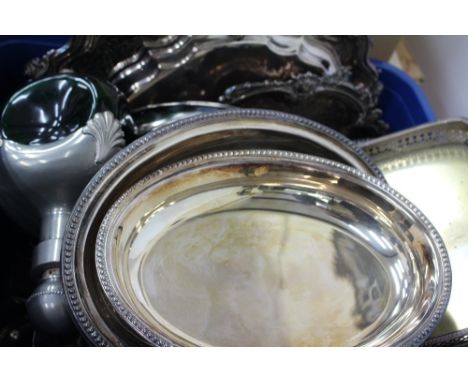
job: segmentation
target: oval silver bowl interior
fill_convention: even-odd
[[[450,290],[450,268],[444,246],[438,234],[421,212],[384,183],[349,167],[319,158],[278,151],[244,151],[209,154],[179,162],[149,174],[129,188],[112,206],[102,221],[96,243],[96,268],[108,302],[126,326],[145,343],[154,345],[275,346],[360,346],[419,345],[429,336],[445,310]]]
[[[98,229],[104,216],[115,201],[130,187],[144,177],[163,167],[184,159],[221,150],[262,148],[288,150],[321,156],[354,167],[366,173],[383,178],[380,172],[362,149],[339,133],[307,119],[284,113],[262,110],[237,109],[201,115],[163,126],[147,134],[123,149],[104,165],[89,183],[75,206],[65,232],[65,240],[62,249],[62,270],[65,291],[75,322],[89,341],[96,345],[135,345],[141,343],[141,339],[131,332],[127,328],[106,303],[107,299],[99,285],[97,273],[94,263],[94,251]]]

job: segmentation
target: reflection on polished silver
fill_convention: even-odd
[[[253,150],[223,152],[188,159],[150,174],[126,191],[110,209],[100,228],[96,244],[96,268],[109,302],[125,323],[141,337],[141,341],[157,345],[273,346],[420,345],[443,315],[450,290],[450,268],[442,241],[423,215],[383,183],[348,167],[318,158],[282,152]]]
[[[37,215],[41,218],[40,243],[35,247],[32,263],[33,267],[32,272],[34,277],[42,280],[28,302],[28,311],[36,316],[31,319],[42,329],[51,332],[63,330],[70,327],[66,317],[66,300],[63,295],[59,296],[58,292],[61,287],[60,276],[47,270],[59,268],[63,233],[72,208],[83,188],[100,166],[100,162],[106,160],[124,145],[123,134],[118,123],[110,111],[95,113],[85,126],[56,141],[48,143],[22,144],[8,139],[4,140],[0,148],[1,202],[2,207],[19,220],[28,215]],[[25,123],[33,124],[37,121],[30,121],[25,118]]]
[[[111,81],[122,91],[130,105],[137,106],[176,101],[199,100],[207,101],[240,100],[238,96],[233,97],[233,93],[243,93],[241,107],[259,107],[291,112],[316,120],[353,137],[379,136],[389,127],[380,118],[381,111],[377,108],[378,97],[381,90],[377,71],[368,60],[369,40],[367,36],[205,36],[199,36],[128,36],[124,37],[100,36],[76,36],[64,47],[54,52],[48,52],[43,59],[35,59],[28,65],[27,74],[34,79],[64,71],[71,71]],[[317,79],[307,92],[300,86],[289,86],[292,78],[306,74]],[[317,80],[326,77],[339,78],[340,87],[328,83],[326,92]],[[255,88],[255,92],[245,92],[250,87]],[[283,91],[278,94],[278,83]],[[336,107],[340,107],[340,113],[336,113]],[[277,90],[272,94],[272,85]]]
[[[39,264],[53,263],[59,267],[61,236],[71,210],[83,187],[99,167],[96,160],[98,154],[105,158],[116,152],[116,146],[123,146],[124,141],[113,139],[111,143],[100,138],[106,138],[105,130],[109,127],[105,121],[116,121],[110,112],[95,114],[92,120],[96,127],[94,135],[85,127],[56,142],[37,145],[30,145],[22,144],[9,140],[4,140],[0,151],[1,165],[0,169],[4,182],[15,187],[2,187],[2,198],[17,197],[20,192],[26,205],[26,209],[34,208],[31,213],[38,211],[42,219],[40,236],[41,242],[36,251],[37,258],[32,262]],[[2,206],[14,216],[21,212],[22,203],[9,204],[3,199]],[[122,138],[123,134],[119,128],[118,133]],[[56,247],[59,252],[49,250]],[[48,249],[42,252],[42,247]]]
[[[76,205],[66,231],[62,267],[65,284],[65,291],[76,321],[89,340],[96,345],[134,345],[142,343],[142,338],[138,333],[128,328],[116,314],[112,305],[103,303],[103,290],[96,284],[97,270],[90,265],[94,258],[97,232],[105,214],[116,200],[130,187],[141,179],[168,164],[174,163],[171,157],[151,155],[160,145],[161,131],[155,131],[138,140],[118,154],[114,159],[104,166],[89,184]],[[423,220],[427,234],[431,239],[427,248],[438,253],[431,261],[435,261],[439,270],[434,276],[443,278],[433,285],[436,289],[430,293],[435,293],[433,301],[438,307],[431,318],[424,316],[428,320],[424,329],[412,344],[422,341],[424,336],[428,334],[440,315],[448,297],[450,274],[440,241],[433,242],[437,236],[425,219],[418,215],[417,220]],[[313,159],[310,168],[321,163],[332,166],[333,170],[359,177],[363,183],[370,182],[371,188],[377,186],[395,196],[395,193],[373,178],[364,175],[344,166],[329,164],[325,159]],[[374,320],[376,310],[371,302],[372,298],[378,297],[378,292],[371,280],[369,286],[371,291],[375,290],[370,297],[363,294],[356,297],[363,313],[361,322]],[[367,270],[357,263],[349,264],[344,262],[341,267],[341,271],[348,275],[362,275]],[[270,154],[273,161],[276,155],[282,155],[289,160],[306,160],[298,154],[281,154],[266,150],[257,152],[259,156]],[[349,240],[343,241],[338,234],[335,245],[348,249]],[[146,337],[146,343],[168,345],[167,341]],[[405,210],[411,207],[404,201]],[[232,111],[228,113],[233,117],[236,113]],[[404,230],[398,232],[404,235]],[[371,222],[364,220],[364,224]]]
[[[459,345],[468,343],[468,310],[467,305],[468,283],[466,273],[468,258],[468,240],[467,236],[468,218],[468,122],[464,120],[448,120],[417,127],[364,143],[364,148],[376,161],[389,183],[418,206],[432,222],[441,235],[447,247],[453,271],[453,288],[447,311],[441,323],[428,342],[429,345]]]
[[[132,110],[131,113],[135,126],[134,134],[138,137],[143,135],[164,125],[170,123],[183,119],[195,116],[204,113],[218,111],[230,108],[233,108],[226,104],[202,101],[186,101],[184,102],[171,102],[146,106]]]
[[[89,266],[94,260],[95,239],[103,216],[118,197],[137,180],[160,168],[190,157],[223,149],[269,148],[297,150],[306,153],[323,156],[345,164],[354,166],[367,174],[381,176],[380,172],[363,151],[339,133],[308,120],[290,114],[261,110],[244,110],[238,109],[201,115],[167,125],[150,132],[123,149],[96,174],[83,192],[72,213],[65,233],[65,244],[62,251],[62,268],[65,285],[65,291],[76,321],[88,339],[96,345],[115,344],[137,344],[140,340],[127,332],[121,333],[119,320],[109,307],[98,302],[104,298],[102,290],[96,283],[97,279],[96,268]]]

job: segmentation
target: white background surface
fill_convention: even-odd
[[[438,118],[441,119],[452,117],[468,117],[468,36],[405,36],[407,44],[416,62],[421,68],[424,74],[425,79],[422,87],[428,98]]]

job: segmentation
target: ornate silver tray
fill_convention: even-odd
[[[215,153],[188,159],[152,173],[130,187],[114,204],[104,218],[96,241],[96,265],[100,281],[109,303],[125,324],[141,337],[142,342],[154,345],[213,346],[353,346],[420,345],[442,317],[450,289],[450,268],[442,241],[425,217],[415,208],[384,183],[348,167],[319,158],[285,152],[252,150]]]
[[[378,97],[381,87],[378,81],[378,73],[367,58],[370,42],[368,36],[307,36],[253,35],[220,35],[216,36],[200,35],[167,35],[165,36],[73,36],[67,44],[59,49],[52,50],[42,57],[33,59],[26,68],[26,74],[31,78],[36,79],[63,72],[75,72],[109,80],[121,89],[130,103],[150,90],[157,83],[162,82],[167,78],[174,80],[172,74],[180,69],[185,76],[194,64],[201,72],[192,87],[178,90],[190,96],[196,95],[202,97],[198,90],[199,83],[208,88],[216,87],[220,79],[227,81],[229,77],[243,80],[262,79],[278,80],[285,79],[291,75],[307,71],[323,76],[334,75],[348,68],[350,82],[361,88],[366,88],[374,97]],[[157,93],[150,95],[154,102],[165,95]],[[207,82],[205,76],[212,80]],[[174,82],[180,83],[181,79]]]
[[[369,38],[365,36],[273,36],[263,35],[173,36],[74,36],[65,47],[49,52],[41,58],[34,59],[27,67],[27,75],[36,79],[50,74],[70,71],[108,80],[121,90],[131,107],[145,106],[149,104],[197,100],[201,101],[224,102],[243,107],[271,109],[294,113],[327,125],[354,139],[380,136],[389,128],[381,119],[381,111],[377,106],[381,85],[378,80],[378,72],[368,60]]]
[[[466,345],[468,341],[468,307],[466,301],[468,290],[468,280],[466,276],[468,253],[468,125],[466,120],[448,120],[422,126],[363,143],[363,147],[372,157],[384,174],[389,184],[417,205],[426,215],[440,233],[447,247],[453,271],[453,288],[447,311],[441,323],[426,344],[431,345]]]
[[[114,344],[138,344],[133,335],[121,330],[121,324],[111,309],[104,302],[105,298],[101,289],[98,285],[97,274],[94,264],[94,250],[97,232],[105,214],[112,204],[135,182],[160,168],[195,155],[213,152],[221,149],[248,148],[252,147],[289,149],[296,148],[310,154],[317,154],[345,164],[354,166],[368,174],[381,176],[380,172],[360,148],[340,134],[325,127],[299,117],[282,113],[260,110],[230,110],[202,115],[177,122],[152,131],[125,148],[102,168],[84,190],[69,220],[62,253],[62,269],[66,294],[76,321],[90,341],[97,345]]]

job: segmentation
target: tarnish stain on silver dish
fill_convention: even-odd
[[[64,275],[65,290],[75,321],[91,343],[98,345],[130,345],[141,344],[141,340],[128,331],[116,333],[122,325],[106,304],[96,304],[95,299],[101,301],[103,297],[100,288],[96,283],[98,270],[89,266],[96,242],[95,237],[101,220],[112,203],[133,183],[132,176],[137,171],[143,177],[180,158],[178,152],[174,152],[174,144],[179,145],[179,137],[184,136],[183,143],[193,139],[194,131],[196,136],[203,138],[206,126],[216,125],[221,127],[223,123],[242,120],[247,128],[249,122],[263,121],[266,133],[269,120],[279,129],[283,124],[291,130],[303,131],[313,141],[322,136],[322,143],[327,143],[328,151],[345,164],[353,164],[367,174],[377,175],[380,179],[380,183],[385,182],[380,172],[363,150],[340,134],[325,127],[303,118],[283,113],[261,110],[231,110],[191,118],[158,128],[124,148],[102,167],[87,186],[75,207],[68,225],[63,250],[62,270]],[[147,344],[156,343],[163,345],[167,343],[153,336],[143,328]],[[307,156],[292,153],[286,154],[281,155],[285,160],[307,158]],[[260,155],[277,155],[265,144],[265,149],[254,151]],[[347,174],[351,170],[346,166],[334,163]],[[315,159],[313,163],[329,163],[328,161]],[[231,131],[229,125],[219,131]],[[184,155],[190,156],[190,152],[185,152]],[[294,139],[295,134],[289,136]],[[159,155],[164,151],[164,156]],[[311,153],[315,151],[305,151]],[[216,157],[216,153],[211,154]]]
[[[96,264],[103,289],[121,317],[146,339],[149,332],[160,342],[165,340],[180,345],[257,345],[279,346],[419,344],[427,337],[444,310],[450,287],[450,270],[442,243],[423,215],[383,183],[349,168],[321,159],[296,154],[265,150],[261,151],[235,151],[202,156],[178,163],[144,178],[122,196],[106,215],[98,235]],[[353,200],[362,210],[345,202],[353,192],[342,193],[350,173],[384,189],[408,208],[407,213],[375,211],[371,204],[364,207],[363,200]],[[386,314],[392,311],[397,317],[418,302],[420,292],[431,308],[418,316],[404,319],[407,332]],[[322,166],[330,166],[336,171],[327,182],[324,172],[315,179],[314,172],[325,171]],[[294,166],[312,166],[304,179]],[[376,213],[381,218],[381,232],[371,225]],[[230,163],[227,172],[213,163]],[[235,166],[247,164],[251,171],[241,171]],[[185,174],[171,184],[171,174]],[[420,284],[423,289],[418,293],[408,291]],[[427,228],[427,234],[418,232],[420,223]],[[378,337],[380,331],[387,332],[388,339]],[[319,178],[324,188],[315,188]],[[159,181],[162,188],[150,189]],[[404,254],[408,245],[414,252]],[[405,256],[416,256],[407,263]],[[199,165],[202,172],[191,171]],[[400,248],[400,240],[409,240]],[[367,236],[366,231],[380,236]],[[407,278],[416,278],[408,285]],[[280,163],[286,157],[290,163]]]

